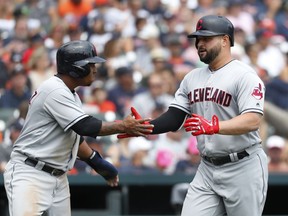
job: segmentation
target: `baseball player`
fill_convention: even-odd
[[[188,38],[196,38],[195,43],[200,60],[208,66],[195,69],[188,73],[182,81],[168,110],[156,119],[149,122],[154,125],[152,133],[156,134],[178,130],[183,125],[186,131],[197,137],[198,146],[202,159],[195,176],[189,187],[182,209],[182,216],[241,216],[245,215],[254,216],[262,215],[267,193],[268,170],[267,165],[267,156],[262,147],[258,129],[263,114],[264,94],[265,89],[263,83],[252,68],[237,60],[232,58],[230,50],[234,42],[234,27],[228,19],[222,16],[208,15],[199,19],[196,27],[196,31],[189,35]]]
[[[37,216],[42,215],[45,211],[50,216],[71,216],[69,184],[67,178],[67,171],[72,168],[77,156],[88,163],[94,170],[104,177],[108,185],[113,186],[117,186],[119,181],[117,169],[111,164],[104,160],[98,152],[90,148],[84,140],[83,136],[87,136],[94,137],[126,132],[138,136],[142,136],[152,131],[148,124],[143,124],[145,120],[136,120],[131,114],[121,121],[111,122],[104,122],[97,119],[84,113],[81,107],[81,101],[74,89],[79,86],[88,86],[94,81],[94,77],[97,71],[96,64],[105,62],[105,60],[97,56],[95,48],[90,42],[84,41],[72,41],[62,45],[58,50],[56,58],[57,62],[57,74],[43,83],[35,92],[31,98],[29,108],[21,134],[14,144],[11,158],[6,167],[4,175],[4,183],[9,203],[9,212],[11,216]]]

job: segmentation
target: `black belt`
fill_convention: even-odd
[[[249,156],[249,155],[245,150],[243,151],[238,153],[234,153],[238,156],[237,157],[235,160],[231,160],[231,159],[230,155],[225,156],[221,157],[211,157],[203,155],[202,156],[203,159],[213,164],[213,165],[217,165],[217,166],[232,162],[232,161],[236,161],[242,159],[247,156]]]
[[[56,169],[47,165],[44,165],[41,170],[46,172],[52,175],[53,176],[60,176],[64,174],[66,172],[62,171],[64,170]],[[38,160],[32,158],[28,158],[24,160],[25,164],[29,165],[33,167],[37,166]]]

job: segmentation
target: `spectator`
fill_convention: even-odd
[[[0,173],[5,171],[5,167],[10,158],[10,155],[12,151],[13,145],[16,140],[18,137],[23,126],[24,121],[20,119],[15,121],[6,129],[5,135],[4,140],[7,142],[0,142]]]
[[[217,11],[216,2],[213,0],[198,0],[197,3],[198,3],[196,7],[195,9],[194,7],[195,14],[198,16],[194,18],[196,20],[201,17],[205,15],[212,14],[218,14]]]
[[[134,175],[145,174],[154,173],[158,173],[157,169],[154,167],[147,164],[148,155],[148,151],[152,148],[152,144],[150,141],[143,137],[132,137],[128,142],[128,146],[130,154],[130,158],[127,162],[126,164],[121,164],[123,165],[118,168],[120,174],[121,173],[129,173]]]
[[[49,55],[48,51],[45,46],[41,46],[33,50],[33,51],[31,55],[27,64],[28,68],[28,77],[31,83],[31,91],[34,92],[42,82],[53,76],[55,74],[54,69],[52,66],[52,62]]]
[[[187,153],[187,157],[183,159],[178,161],[176,165],[174,173],[195,174],[196,173],[196,169],[197,170],[201,160],[201,157],[199,151],[197,147],[197,142],[196,137],[192,136],[191,136],[188,141],[188,146],[186,151]]]
[[[9,71],[6,64],[5,63],[5,62],[0,59],[0,95],[2,92],[2,90],[3,92],[6,86],[6,83],[9,79]]]
[[[6,126],[4,129],[4,137],[1,138],[4,138],[0,142],[0,172],[3,172],[5,168],[6,163],[9,161],[13,146],[14,143],[18,137],[23,127],[26,116],[28,111],[29,101],[24,101],[22,102],[21,102],[17,110],[18,111],[18,115],[14,114],[16,115],[12,117],[10,115],[9,120],[6,121]]]
[[[3,93],[0,97],[0,108],[8,108],[17,109],[21,103],[21,102],[29,100],[31,96],[31,92],[30,90],[27,86],[27,81],[28,79],[26,74],[24,70],[17,71],[15,70],[12,74],[10,79],[9,81],[10,85]]]
[[[115,71],[117,68],[124,67],[131,67],[133,64],[133,60],[131,63],[131,61],[125,52],[125,43],[129,41],[122,38],[117,37],[113,37],[105,44],[104,49],[103,56],[104,56],[108,59],[105,63],[106,74],[104,74],[104,76],[108,82],[112,82],[115,77]]]
[[[92,1],[88,0],[60,0],[58,3],[58,13],[62,18],[66,16],[68,16],[72,14],[75,15],[78,24],[80,22],[81,18],[88,14],[93,8]]]
[[[173,154],[171,150],[169,149],[159,149],[156,154],[156,166],[159,171],[164,174],[169,174],[171,173],[167,173],[167,169],[168,171],[169,167],[172,167],[173,165]]]
[[[166,68],[159,72],[159,74],[161,74],[164,86],[164,92],[172,96],[174,96],[174,95],[176,91],[179,86],[179,84],[176,78],[176,76],[172,68]]]
[[[115,71],[116,83],[116,84],[112,89],[108,90],[108,100],[112,101],[116,106],[117,114],[121,117],[125,115],[125,111],[129,109],[131,105],[131,101],[134,96],[146,90],[145,89],[145,88],[140,85],[138,85],[134,82],[133,78],[133,74],[134,72],[132,68],[128,67],[120,67]]]
[[[105,26],[104,17],[102,13],[96,10],[92,10],[87,16],[88,22],[88,30],[89,28],[88,35],[88,39],[91,43],[96,44],[97,44],[97,51],[102,54],[104,50],[105,45],[108,41],[112,39],[113,35],[112,32],[109,32],[105,31]]]
[[[14,22],[13,11],[15,6],[15,2],[14,4],[12,3],[8,0],[2,0],[0,6],[0,31],[3,32],[8,32],[12,30],[13,28]]]
[[[201,157],[199,151],[197,147],[197,142],[196,137],[192,136],[189,139],[189,141],[187,149],[187,158],[180,160],[179,161],[176,165],[175,172],[174,171],[175,174],[179,173],[183,173],[189,175],[194,175],[196,172],[200,163],[201,159]],[[189,186],[189,183],[178,183],[174,185],[173,186],[171,190],[171,204],[176,214],[176,215],[180,215],[183,203]]]
[[[26,1],[23,3],[29,10],[28,17],[35,22],[39,23],[40,26],[41,24],[41,32],[45,32],[45,34],[49,32],[52,24],[54,24],[58,19],[59,13],[58,15],[57,7],[58,1],[56,0],[52,0],[48,1],[44,0],[28,0],[30,1]]]
[[[146,10],[151,14],[153,19],[151,20],[156,23],[165,12],[165,9],[161,3],[163,2],[159,0],[146,0],[144,5],[143,5],[145,10]]]
[[[162,173],[168,174],[172,174],[175,172],[176,164],[177,164],[179,160],[183,160],[186,156],[186,150],[187,150],[189,135],[188,137],[183,128],[179,130],[174,132],[170,132],[163,134],[159,134],[157,139],[153,140],[153,143],[154,147],[150,152],[149,157],[151,158],[150,161],[155,163],[154,164],[162,171]]]
[[[28,24],[29,21],[27,17],[25,16],[20,16],[19,18],[15,19],[15,21],[14,28],[9,33],[3,40],[3,45],[6,49],[8,51],[13,51],[19,53],[23,52],[27,47],[29,36],[31,32],[30,31]]]
[[[38,33],[29,36],[28,41],[28,45],[27,49],[24,50],[22,54],[22,58],[21,61],[26,71],[30,68],[29,67],[28,63],[33,52],[35,50],[38,48],[43,46],[44,39],[42,35]]]
[[[162,47],[158,47],[153,49],[152,49],[150,53],[152,64],[153,69],[151,70],[156,73],[157,73],[167,68],[171,68],[171,64],[168,63],[168,61],[169,55],[170,55],[168,50]]]
[[[166,44],[168,48],[170,55],[168,62],[172,66],[177,82],[181,82],[185,75],[195,67],[193,63],[189,61],[186,61],[183,54],[184,48],[184,44],[186,43],[186,39],[183,38],[182,35],[174,34],[167,37],[167,39]]]
[[[268,136],[270,131],[271,135],[272,134],[280,135],[286,138],[288,138],[287,129],[288,131],[288,117],[287,110],[284,110],[280,108],[272,103],[268,101],[265,101],[264,115],[264,119],[265,121],[268,125],[266,133]]]
[[[271,42],[271,38],[274,34],[271,30],[263,29],[258,29],[256,33],[256,39],[260,46],[260,51],[258,56],[257,63],[260,67],[266,70],[267,70],[269,77],[272,78],[279,75],[283,69],[285,65],[285,59],[283,54],[278,47],[272,44]],[[275,65],[274,62],[278,62]]]
[[[141,72],[143,77],[147,77],[150,73],[152,73],[154,68],[153,67],[151,56],[151,51],[156,48],[160,48],[162,47],[161,42],[159,38],[160,34],[160,31],[156,24],[152,23],[148,23],[139,31],[135,40],[138,38],[143,42],[142,46],[137,47],[136,51],[135,49],[136,55],[137,57],[134,65],[136,70],[140,71]]]
[[[105,26],[105,30],[108,32],[112,32],[116,35],[120,36],[122,38],[129,38],[133,37],[136,33],[136,31],[134,23],[134,17],[128,7],[127,1],[111,0],[108,2],[110,3],[110,7],[106,8],[104,15]]]
[[[255,22],[253,15],[246,11],[245,8],[245,1],[239,0],[230,0],[228,4],[228,7],[226,16],[233,24],[235,28],[240,28],[244,31],[247,36],[247,38],[251,40],[254,36]]]
[[[132,98],[131,102],[131,106],[135,107],[142,115],[144,117],[151,117],[152,113],[153,110],[158,106],[163,106],[163,109],[166,110],[173,99],[173,96],[170,95],[166,93],[165,92],[163,79],[161,74],[155,73],[153,73],[149,75],[147,85],[148,83],[148,91],[143,92],[136,95]],[[129,113],[130,109],[129,111],[127,108],[126,113]]]
[[[107,99],[108,95],[103,82],[98,80],[97,80],[92,83],[91,88],[90,97],[88,97],[84,106],[84,110],[90,114],[105,113],[109,111],[114,112],[116,112],[116,108],[115,104],[111,101]]]
[[[69,26],[68,22],[64,19],[60,19],[59,21],[53,24],[51,24],[51,28],[44,39],[44,44],[47,49],[48,49],[50,57],[52,60],[53,65],[56,65],[56,52],[59,47],[63,44],[65,39],[68,32]]]
[[[269,161],[268,165],[268,169],[270,173],[288,173],[288,164],[284,160],[283,158],[285,151],[286,142],[284,138],[280,136],[274,135],[273,135],[269,137],[268,138],[266,142],[267,152]]]
[[[288,106],[288,96],[287,98],[288,92],[288,68],[287,53],[286,55],[286,63],[285,67],[280,74],[280,75],[273,78],[267,82],[266,86],[265,103],[264,116],[266,121],[275,134],[283,136],[288,138],[287,132],[288,130],[288,112],[287,114]]]
[[[259,43],[247,43],[244,48],[247,56],[247,62],[250,66],[254,68],[258,75],[262,80],[265,83],[270,80],[270,77],[267,70],[266,70],[260,66],[259,65],[257,61],[258,61],[258,56],[261,48]]]
[[[287,62],[285,67],[279,75],[273,78],[269,81],[266,84],[266,100],[271,102],[277,106],[278,107],[287,111],[288,111],[288,54],[287,56]]]

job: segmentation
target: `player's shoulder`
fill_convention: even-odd
[[[62,94],[71,94],[71,93],[68,88],[62,80],[55,76],[53,76],[43,82],[37,90],[38,93],[43,93],[48,96],[48,95],[55,94],[61,95]]]
[[[65,86],[64,82],[62,80],[55,76],[53,76],[49,78],[43,82],[40,86],[41,89],[51,89],[60,88]]]
[[[232,66],[233,70],[238,70],[239,73],[252,73],[257,74],[257,72],[255,71],[253,67],[246,63],[242,61],[236,59],[232,61],[231,62],[230,66],[231,68]]]

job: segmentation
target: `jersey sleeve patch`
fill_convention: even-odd
[[[259,83],[257,87],[256,85],[252,91],[252,94],[251,94],[256,100],[260,100],[262,99],[264,95],[263,91],[263,87],[261,83]]]

